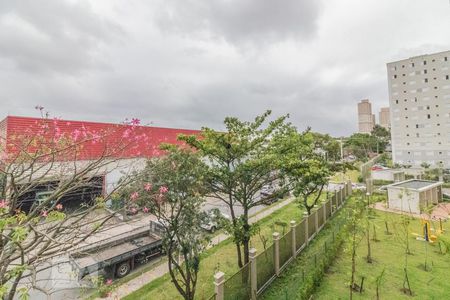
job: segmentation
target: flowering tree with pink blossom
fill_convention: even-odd
[[[204,202],[204,197],[207,193],[205,181],[206,167],[200,158],[198,154],[189,149],[166,145],[161,148],[166,151],[166,156],[149,160],[145,169],[136,175],[136,181],[132,186],[132,200],[140,204],[144,211],[148,210],[157,217],[159,222],[164,229],[163,238],[163,247],[168,259],[169,273],[176,288],[182,297],[189,300],[194,299],[197,282],[197,275],[200,265],[200,254],[207,244],[207,240],[200,226],[203,216],[200,208]]]
[[[106,201],[131,180],[126,175],[113,189],[109,194],[103,191],[99,179],[114,168],[123,152],[133,147],[136,142],[146,138],[139,134],[133,134],[139,121],[134,119],[125,126],[113,126],[107,130],[95,130],[81,126],[70,132],[61,128],[66,125],[44,113],[41,119],[21,133],[0,137],[0,299],[12,299],[18,296],[26,298],[30,289],[37,289],[48,294],[54,292],[38,286],[36,276],[41,270],[41,266],[51,258],[67,253],[83,243],[97,231],[110,221],[114,213],[104,209]],[[63,202],[67,197],[74,199],[81,197],[83,191],[99,191],[99,193],[91,193],[81,206],[68,208],[72,201]],[[90,150],[95,144],[100,153],[90,156]],[[44,196],[38,199],[36,192],[45,191]],[[43,112],[43,108],[37,105],[36,109]]]

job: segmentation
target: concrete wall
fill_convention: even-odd
[[[373,180],[383,180],[388,181],[397,182],[405,180],[405,176],[404,172],[395,171],[391,170],[373,170],[372,169],[371,174]]]
[[[417,214],[420,214],[420,203],[419,192],[415,191],[408,191],[408,195],[403,189],[393,188],[388,188],[388,202],[389,208]]]

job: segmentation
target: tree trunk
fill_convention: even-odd
[[[244,254],[244,264],[247,264],[249,261],[249,252],[250,232],[250,225],[248,222],[248,211],[245,207],[244,210],[244,220],[243,218],[244,223],[243,227],[244,233],[244,237],[242,242],[243,246]]]
[[[368,263],[372,263],[371,251],[370,238],[370,234],[369,227],[367,227],[367,233],[366,231],[367,241],[367,246],[368,250],[367,257],[367,261]]]
[[[228,202],[225,201],[227,204],[230,210],[231,218],[233,225],[233,231],[237,230],[236,229],[236,216],[233,208],[232,201],[231,191],[230,191],[228,196],[229,198]],[[242,256],[241,247],[240,249],[241,244],[240,241],[235,241],[236,249],[237,253],[237,257],[239,269],[243,267]],[[233,235],[235,236],[234,232]]]
[[[242,255],[241,251],[240,244],[237,240],[235,243],[237,251],[238,264],[239,268],[242,268],[243,266],[242,259]]]

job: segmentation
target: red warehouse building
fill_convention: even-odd
[[[96,160],[106,157],[115,163],[100,169],[98,175],[93,179],[95,183],[90,189],[75,193],[64,201],[67,206],[78,205],[102,194],[109,193],[124,173],[144,167],[147,159],[164,154],[159,148],[162,143],[177,144],[182,143],[176,139],[179,134],[192,135],[198,135],[201,131],[193,130],[155,127],[151,126],[140,126],[138,120],[133,119],[129,122],[121,124],[38,118],[9,116],[0,122],[0,162],[16,158],[22,152],[33,152],[37,146],[32,143],[24,143],[27,139],[42,138],[46,141],[52,141],[63,138],[69,139],[75,143],[79,141],[76,152],[71,152],[63,156],[54,158],[56,161],[76,163],[81,165],[85,162]],[[24,196],[22,210],[29,210],[35,201],[47,193],[51,192],[52,181],[36,187],[32,192]],[[51,166],[57,168],[58,162]]]

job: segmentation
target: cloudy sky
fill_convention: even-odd
[[[450,0],[204,0],[83,0],[79,1],[53,0],[1,0],[0,7],[0,118],[9,115],[36,116],[35,105],[42,105],[54,116],[70,119],[120,122],[128,117],[138,117],[145,123],[168,127],[198,128],[204,125],[220,129],[223,117],[231,115],[249,119],[269,108],[277,115],[290,113],[292,122],[300,128],[311,126],[318,131],[339,135],[349,134],[357,129],[356,104],[362,98],[372,99],[375,111],[388,104],[386,62],[450,49]]]

